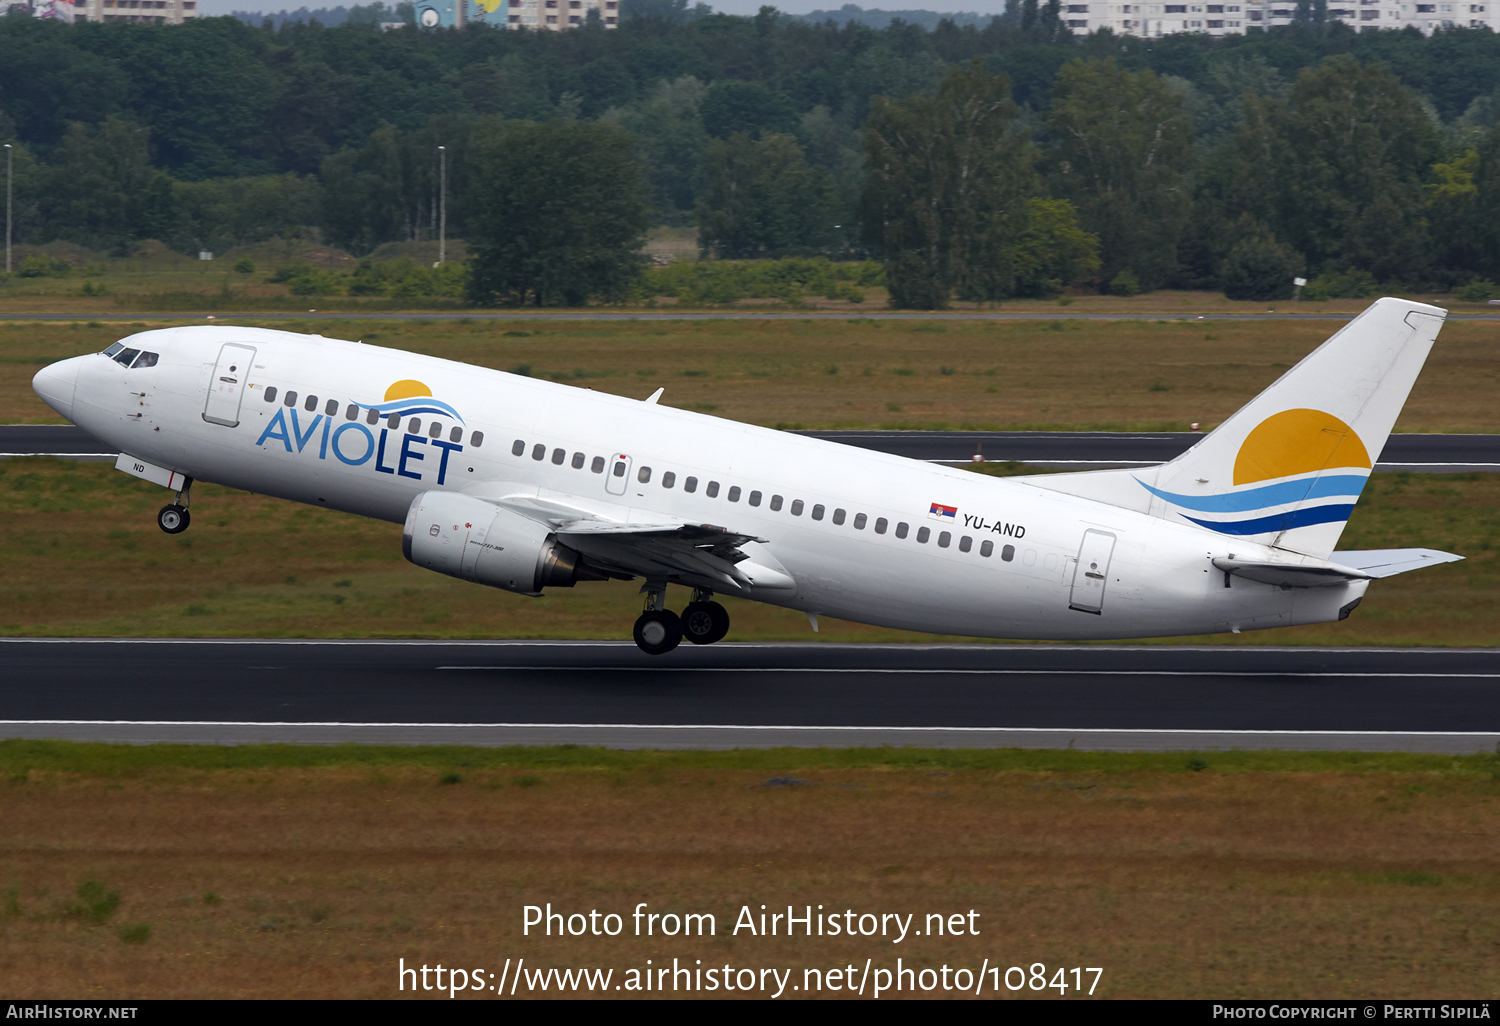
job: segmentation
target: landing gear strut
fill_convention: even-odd
[[[705,645],[715,643],[726,636],[730,624],[728,613],[722,605],[711,600],[712,592],[705,589],[695,589],[692,602],[685,608],[681,616],[683,634],[686,639],[694,644]]]
[[[664,654],[676,648],[683,638],[682,621],[676,614],[664,608],[666,581],[649,580],[641,589],[646,596],[645,610],[635,623],[633,633],[636,644],[647,654],[656,655]]]

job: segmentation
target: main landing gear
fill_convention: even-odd
[[[665,608],[665,582],[650,581],[641,589],[646,595],[645,610],[635,623],[633,634],[636,643],[646,654],[659,655],[672,651],[684,638],[695,644],[711,644],[724,638],[729,628],[729,616],[723,606],[711,600],[712,592],[705,589],[695,589],[693,599],[680,616]]]
[[[167,534],[179,534],[187,530],[191,521],[188,505],[189,500],[188,489],[186,488],[176,493],[174,502],[163,507],[158,513],[158,526]]]

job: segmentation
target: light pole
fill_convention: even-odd
[[[440,160],[440,203],[439,207],[440,213],[439,217],[440,223],[440,240],[439,263],[443,263],[445,259],[446,202],[446,147],[440,145],[438,149]]]
[[[6,273],[10,274],[12,265],[11,255],[12,233],[12,172],[13,148],[11,144],[4,144],[7,160],[7,184],[6,223]]]

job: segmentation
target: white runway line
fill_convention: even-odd
[[[1467,678],[1500,679],[1500,673],[1388,672],[1347,671],[1343,672],[1174,670],[1098,670],[948,668],[863,668],[772,667],[608,666],[525,666],[444,665],[434,668],[441,671],[500,671],[619,672],[784,673],[839,674],[1017,675],[1122,676],[1244,677],[1371,678]]]

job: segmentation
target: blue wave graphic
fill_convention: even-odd
[[[1215,521],[1186,517],[1191,522],[1219,533],[1241,536],[1275,532],[1313,525],[1347,521],[1354,508],[1353,503],[1311,507],[1248,520],[1236,521]]]
[[[383,414],[398,413],[405,415],[430,414],[451,417],[462,423],[466,423],[465,419],[450,405],[428,397],[412,397],[379,404],[366,404],[365,409],[373,409]]]
[[[1219,495],[1192,496],[1172,493],[1153,487],[1137,478],[1138,483],[1155,495],[1178,506],[1203,512],[1232,513],[1255,511],[1302,501],[1334,497],[1358,497],[1367,480],[1365,475],[1333,475],[1310,479],[1306,478]]]

